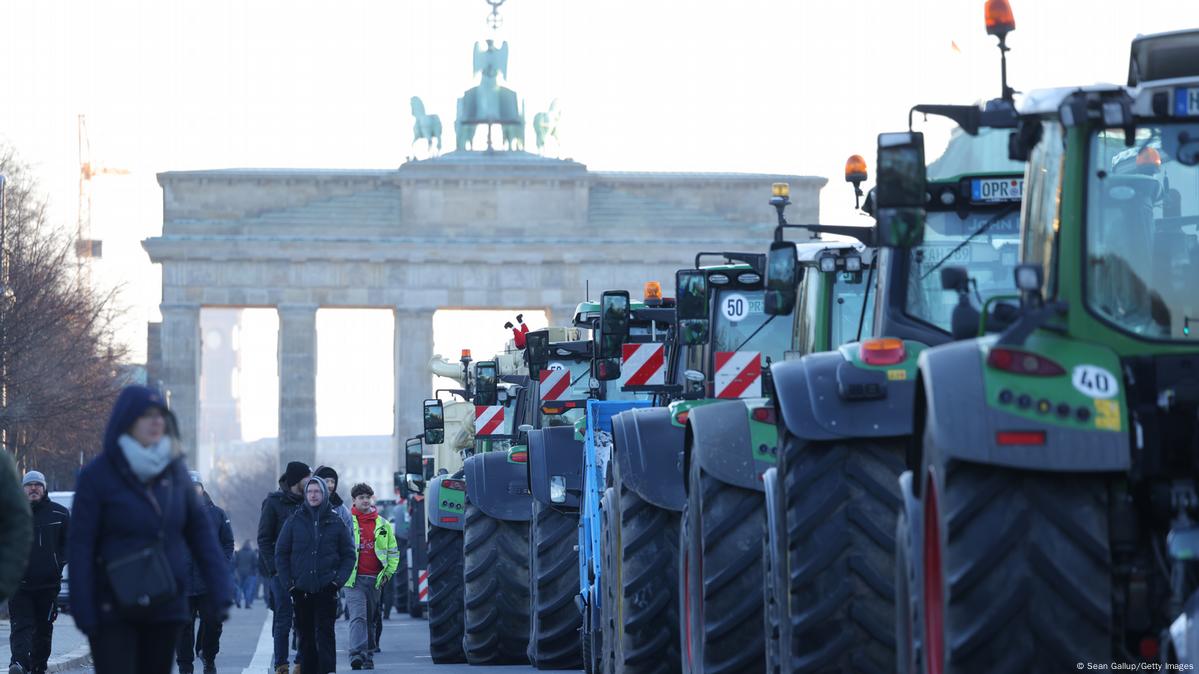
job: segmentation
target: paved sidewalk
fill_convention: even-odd
[[[52,651],[49,661],[49,672],[60,672],[77,668],[82,665],[90,664],[90,654],[86,638],[75,626],[72,616],[61,613],[54,624]],[[6,669],[11,657],[11,651],[9,643],[11,626],[8,619],[0,620],[0,662]]]

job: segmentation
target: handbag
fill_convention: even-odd
[[[143,548],[117,558],[104,561],[104,569],[119,611],[128,618],[147,617],[151,611],[177,598],[178,586],[165,551],[165,532],[167,513],[162,511],[152,493],[147,486],[150,499],[162,517],[162,526],[158,533],[158,540]],[[173,499],[168,499],[168,509]]]

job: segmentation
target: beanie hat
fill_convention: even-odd
[[[22,485],[23,486],[33,483],[40,483],[44,488],[46,485],[46,481],[44,476],[41,472],[34,470],[26,473],[23,478]]]
[[[326,478],[332,478],[336,483],[340,483],[338,474],[331,466],[321,466],[315,471],[314,476],[325,479]]]
[[[293,461],[288,463],[285,471],[281,479],[285,486],[289,488],[297,484],[310,474],[310,469],[305,463],[297,461]]]

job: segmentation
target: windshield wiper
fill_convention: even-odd
[[[920,280],[922,281],[938,269],[955,254],[979,235],[983,233],[996,223],[1008,215],[1018,210],[1019,206],[1011,206],[1001,211],[981,226],[947,254],[935,265],[927,272],[921,276]]]
[[[758,334],[765,327],[779,315],[777,314],[773,314],[748,336],[738,347],[733,350],[734,352],[738,351]]]

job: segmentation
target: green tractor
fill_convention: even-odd
[[[1132,45],[1128,87],[1102,86],[1031,92],[1024,100],[1011,141],[1012,157],[1029,161],[1021,224],[1021,263],[1014,272],[1020,305],[1013,322],[1002,333],[925,350],[915,373],[914,443],[906,458],[905,502],[898,529],[914,541],[895,571],[913,602],[897,614],[899,636],[915,646],[929,673],[991,671],[1071,671],[1088,663],[1131,663],[1192,658],[1195,593],[1199,508],[1199,338],[1193,331],[1199,306],[1199,30],[1140,37]]]

